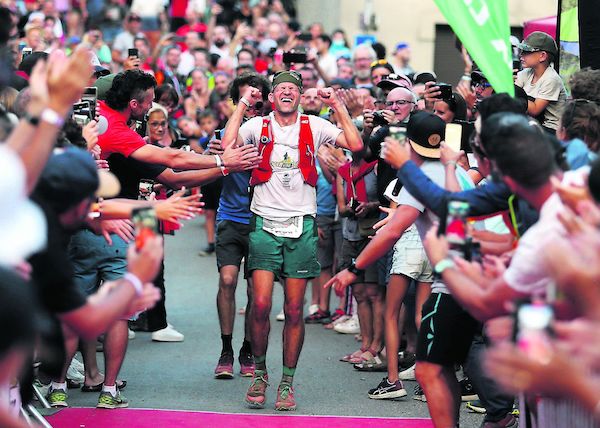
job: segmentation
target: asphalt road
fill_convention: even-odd
[[[169,322],[186,335],[183,343],[153,343],[149,333],[137,333],[136,338],[130,341],[126,359],[120,376],[129,382],[123,393],[130,400],[130,407],[210,411],[240,413],[254,412],[245,406],[243,399],[250,380],[237,376],[232,380],[216,380],[212,376],[221,348],[220,335],[215,301],[216,297],[218,275],[214,256],[200,257],[197,252],[206,245],[202,219],[190,222],[174,237],[166,237],[166,271],[167,309]],[[396,401],[370,400],[366,392],[378,384],[385,373],[360,373],[345,363],[338,362],[339,357],[357,349],[357,343],[351,335],[342,335],[326,330],[320,325],[307,325],[305,342],[294,381],[299,414],[387,417],[428,417],[427,404],[411,399],[415,382],[404,382],[409,396]],[[273,406],[282,364],[281,341],[282,323],[274,320],[282,305],[282,289],[276,285],[274,296],[270,342],[267,358],[269,374],[273,384],[268,390],[267,407],[260,413],[275,413]],[[69,390],[69,405],[86,407],[95,406],[98,394]],[[461,427],[479,427],[483,417],[468,412],[462,408]],[[243,338],[243,317],[237,314],[233,342],[236,355]],[[238,285],[237,296],[238,307],[246,304],[245,282]],[[97,354],[101,365],[101,354]],[[239,369],[236,360],[235,371]]]

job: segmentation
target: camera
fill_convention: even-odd
[[[438,85],[440,93],[440,99],[444,100],[448,100],[452,99],[452,86],[448,84],[440,83],[436,84]]]
[[[357,199],[353,198],[351,198],[349,203],[353,211],[356,212],[360,204],[360,203]]]
[[[296,63],[306,63],[307,61],[307,53],[302,51],[289,51],[283,53],[283,57],[282,59],[283,63],[287,64]]]
[[[128,49],[128,57],[134,57],[138,58],[139,56],[139,50],[136,48],[132,48]]]
[[[377,111],[373,112],[373,124],[375,125],[379,125],[383,126],[388,125],[388,123],[384,116],[382,111]]]

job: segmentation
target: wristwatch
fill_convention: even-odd
[[[365,273],[363,269],[359,269],[357,268],[355,263],[356,261],[357,260],[353,258],[351,262],[351,264],[347,269],[349,272],[357,276],[360,276]]]
[[[446,269],[455,267],[455,263],[450,259],[449,258],[445,258],[440,261],[435,265],[434,270],[435,274],[439,276],[443,275],[442,274]]]

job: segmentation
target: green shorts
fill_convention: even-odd
[[[264,270],[272,272],[278,277],[289,278],[311,278],[318,277],[321,269],[317,257],[318,235],[316,221],[311,215],[304,216],[302,235],[298,238],[287,238],[275,236],[263,230],[263,217],[253,215],[251,222],[251,229],[249,237],[248,271],[259,270]]]

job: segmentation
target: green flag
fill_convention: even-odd
[[[512,50],[509,39],[510,35],[507,0],[434,0],[453,30],[497,93],[505,92],[514,97],[514,87],[512,71]]]

